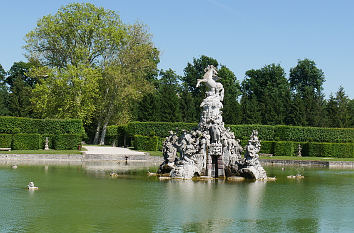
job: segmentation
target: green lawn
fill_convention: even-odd
[[[343,158],[325,157],[306,157],[288,156],[280,156],[262,157],[261,155],[261,159],[267,160],[266,159],[286,160],[303,160],[322,161],[354,161],[354,158]],[[152,156],[163,156],[161,151],[141,151],[143,152],[147,152]]]
[[[81,154],[81,152],[85,150],[80,151],[78,150],[12,150],[10,151],[0,151],[0,154]]]
[[[274,156],[270,157],[261,157],[261,159],[267,160],[265,159],[283,160],[304,160],[321,161],[354,161],[354,158],[343,158],[325,157],[306,157],[288,156]]]

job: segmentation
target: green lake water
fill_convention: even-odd
[[[160,181],[155,177],[146,177],[146,170],[135,171],[118,178],[111,178],[108,171],[88,170],[81,166],[19,166],[16,170],[8,166],[0,166],[0,232],[7,232],[354,232],[354,170],[338,170],[323,168],[294,168],[286,167],[283,172],[280,167],[265,167],[269,176],[275,176],[279,179],[275,182],[226,182],[221,180],[211,181],[192,181],[172,180]],[[289,180],[285,176],[300,173],[306,177],[302,180]],[[24,187],[32,180],[40,189],[36,191],[29,191]]]

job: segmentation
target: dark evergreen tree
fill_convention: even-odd
[[[180,102],[178,94],[180,88],[178,82],[179,78],[173,70],[169,69],[170,70],[160,72],[161,77],[159,81],[160,111],[160,121],[173,122],[178,122],[182,120],[182,117],[180,107]]]
[[[245,124],[261,124],[262,118],[257,99],[255,95],[251,94],[250,96],[244,95],[242,96],[241,101],[242,119],[242,123]]]
[[[159,97],[157,91],[145,95],[141,101],[139,103],[137,107],[138,111],[137,116],[137,120],[140,121],[151,121],[155,122],[160,121],[160,116]]]
[[[333,127],[343,128],[350,127],[351,123],[350,108],[349,104],[350,100],[346,95],[343,87],[340,87],[338,91],[336,92],[336,96],[334,97],[331,93],[329,101],[327,103],[326,108],[328,119],[328,126]]]
[[[351,99],[348,103],[348,109],[350,117],[349,120],[349,127],[354,128],[354,99]]]
[[[244,104],[243,111],[245,123],[249,122],[246,118],[253,117],[249,116],[255,112],[252,107],[256,109],[256,107],[261,114],[261,122],[256,121],[255,123],[268,124],[272,125],[277,124],[285,124],[290,98],[290,88],[283,69],[280,65],[271,64],[257,70],[250,70],[246,72],[246,77],[242,84],[242,97],[241,104]],[[254,119],[258,119],[258,115],[257,117]]]
[[[326,122],[323,120],[325,115],[325,106],[324,95],[322,94],[323,86],[325,79],[323,71],[321,69],[317,68],[315,62],[308,59],[299,60],[297,66],[290,69],[290,75],[289,82],[294,95],[298,96],[306,107],[302,113],[305,117],[306,121],[306,126],[324,126]]]
[[[242,114],[241,107],[238,101],[238,97],[241,95],[240,85],[234,73],[229,69],[225,66],[221,66],[221,67],[218,72],[218,76],[220,77],[219,83],[220,81],[223,85],[224,89],[223,111],[223,119],[226,124],[237,124],[241,123],[242,118]]]
[[[180,106],[182,118],[183,123],[184,122],[197,122],[196,119],[198,118],[196,110],[196,103],[195,105],[194,99],[191,93],[185,88],[184,88],[180,94]]]
[[[6,104],[8,98],[8,94],[5,82],[6,73],[0,63],[0,115],[9,115],[10,113],[10,112],[7,107]]]
[[[6,83],[9,87],[9,95],[7,101],[7,107],[13,116],[24,117],[32,117],[33,115],[32,105],[30,99],[32,94],[32,90],[37,82],[37,79],[32,77],[27,76],[28,70],[35,65],[31,63],[21,62],[15,62],[10,69],[7,76],[5,80]]]

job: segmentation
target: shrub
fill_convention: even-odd
[[[258,130],[259,138],[262,140],[266,141],[270,141],[274,140],[274,132],[275,128],[274,126],[262,125],[226,125],[226,127],[229,127],[232,132],[234,132],[236,138],[242,140],[247,140],[249,139],[251,135],[253,130]]]
[[[127,128],[127,132],[129,136],[135,135],[139,135],[148,136],[152,134],[159,137],[165,137],[169,135],[169,131],[171,130],[175,132],[177,127],[180,134],[182,130],[186,130],[189,131],[197,127],[198,123],[193,123],[173,122],[175,123],[167,122],[132,122],[128,124]]]
[[[281,141],[279,141],[275,143],[274,151],[274,155],[277,156],[294,156],[295,154],[295,143],[293,142]]]
[[[137,150],[153,151],[157,151],[161,142],[161,140],[159,137],[155,136],[150,136],[134,135],[134,148]]]
[[[311,127],[289,126],[276,126],[275,135],[279,140],[286,141],[293,141],[304,142],[308,141],[321,142],[353,142],[354,138],[354,128],[327,128]]]
[[[261,141],[261,148],[260,153],[269,154],[274,154],[275,141]]]
[[[81,145],[81,135],[79,134],[59,134],[61,135],[56,135],[54,138],[54,148],[57,150],[71,150],[78,149],[78,145]]]
[[[11,148],[12,138],[12,134],[0,134],[0,148]]]
[[[36,150],[40,148],[40,134],[14,134],[13,137],[13,144],[12,149],[17,150]]]
[[[309,143],[309,153],[311,156],[322,157],[340,157],[338,158],[348,157],[353,158],[354,156],[354,144],[352,143],[319,143],[311,142],[313,143]]]
[[[0,133],[16,134],[21,133],[28,133],[33,134],[31,133],[48,134],[80,134],[85,137],[85,133],[82,121],[77,119],[37,119],[17,117],[0,116]]]

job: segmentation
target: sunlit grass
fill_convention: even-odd
[[[18,150],[4,151],[0,151],[0,154],[81,154],[83,150],[84,151],[86,150],[84,149],[80,150],[82,151],[76,150]]]

